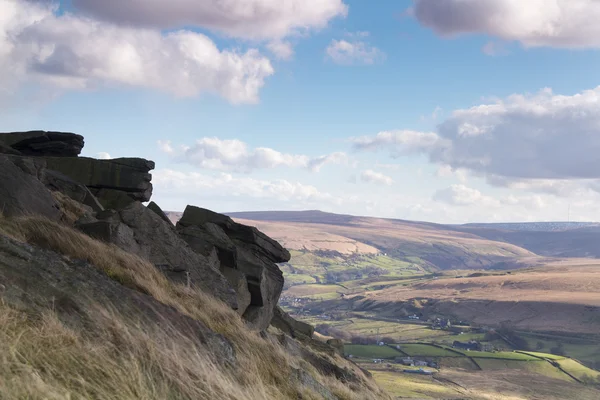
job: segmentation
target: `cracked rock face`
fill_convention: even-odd
[[[209,254],[205,256],[194,251],[184,240],[180,238],[175,229],[154,212],[138,202],[134,202],[121,210],[98,213],[95,221],[78,224],[78,229],[91,236],[109,243],[113,243],[124,250],[137,255],[149,261],[162,271],[166,276],[175,282],[196,287],[201,290],[212,294],[234,309],[238,309],[236,292],[220,271],[217,256]]]
[[[271,324],[284,282],[283,275],[276,263],[289,261],[290,253],[277,242],[255,228],[234,222],[230,217],[198,207],[188,206],[175,227],[156,203],[152,203],[147,207],[140,203],[149,201],[152,195],[151,170],[155,168],[154,162],[139,158],[123,158],[100,160],[78,156],[84,144],[83,137],[71,133],[32,131],[0,134],[0,179],[3,186],[0,190],[0,206],[4,207],[6,215],[40,214],[54,220],[61,219],[60,206],[53,199],[52,191],[60,192],[91,210],[75,224],[78,229],[92,237],[110,243],[150,261],[170,279],[178,283],[193,286],[213,295],[227,304],[243,316],[251,329],[264,330]]]
[[[227,268],[237,272],[233,286],[240,288],[239,279],[244,275],[250,300],[243,314],[250,327],[257,330],[264,330],[269,326],[282,290],[284,281],[282,272],[275,263],[289,261],[290,255],[279,243],[265,235],[256,228],[237,223],[227,216],[194,206],[188,206],[177,224],[177,229],[180,235],[198,252],[204,254],[214,247],[217,251],[222,268]],[[248,296],[245,290],[241,293],[238,289],[238,300],[246,304]],[[233,271],[228,271],[226,275],[232,277]]]
[[[77,157],[84,146],[84,140],[83,136],[71,133],[61,132],[32,131],[26,132],[13,132],[0,134],[0,152],[28,156],[44,156],[67,157]]]

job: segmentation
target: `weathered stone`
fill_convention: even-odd
[[[250,293],[250,303],[243,315],[251,328],[262,331],[268,327],[273,317],[273,309],[277,303],[283,287],[283,274],[275,262],[289,261],[289,253],[278,243],[265,235],[257,229],[234,222],[231,218],[199,207],[188,206],[177,224],[178,233],[198,252],[204,254],[215,246],[218,250],[221,264],[238,270],[245,275],[248,283],[247,287]]]
[[[0,142],[3,146],[1,147],[7,147],[15,151],[19,154],[27,156],[45,156],[74,157],[78,156],[84,146],[84,137],[72,133],[37,131],[29,131],[27,132],[22,132],[0,133]]]
[[[98,312],[98,306],[105,307],[109,316],[116,313],[136,325],[139,321],[146,329],[171,329],[179,334],[187,336],[191,341],[207,347],[215,357],[215,361],[227,365],[235,365],[236,361],[235,351],[229,341],[221,335],[215,333],[200,322],[187,316],[147,295],[118,283],[99,271],[93,266],[81,260],[70,260],[53,252],[14,241],[0,234],[0,286],[6,288],[0,292],[0,301],[14,308],[26,311],[32,314],[50,311],[68,326],[74,329],[84,328],[89,331],[104,329],[109,321],[102,321],[103,314]]]
[[[176,227],[173,223],[159,206],[153,201],[151,201],[147,206],[148,209],[154,212],[172,227]]]
[[[274,313],[273,317],[271,321],[271,325],[279,329],[286,334],[292,337],[296,337],[298,333],[302,334],[310,338],[312,338],[314,332],[314,328],[312,325],[296,320],[284,311],[278,306],[274,306]]]
[[[154,162],[136,158],[120,158],[108,160],[99,160],[81,157],[44,157],[48,169],[58,171],[89,188],[100,189],[113,189],[125,192],[138,201],[148,201],[152,193],[151,175],[147,172],[155,168]]]
[[[16,155],[20,155],[21,153],[11,147],[0,142],[0,153],[5,154]]]
[[[87,187],[77,182],[60,172],[47,169],[47,164],[44,158],[40,157],[28,157],[10,155],[6,156],[18,167],[24,172],[35,177],[39,180],[52,192],[59,192],[84,205],[89,207],[95,212],[102,211],[103,207]]]
[[[76,225],[77,229],[91,237],[109,243],[115,244],[120,248],[130,253],[137,254],[141,253],[140,245],[135,240],[133,230],[126,225],[117,221],[101,220],[102,221],[86,222],[88,223],[81,222]]]
[[[97,189],[92,188],[92,192],[105,209],[110,209],[119,210],[125,208],[136,201],[135,199],[126,192],[120,190],[108,189],[105,188]]]
[[[251,302],[251,295],[248,288],[248,284],[245,275],[239,271],[225,266],[221,266],[221,272],[235,290],[237,295],[237,302],[238,308],[237,310],[238,314],[243,315],[247,309]]]
[[[184,240],[180,238],[172,227],[153,212],[138,202],[134,202],[124,209],[117,211],[107,211],[97,214],[98,223],[84,224],[77,227],[81,230],[107,242],[112,243],[127,251],[138,255],[148,260],[160,269],[173,281],[184,284],[189,284],[209,293],[225,302],[234,309],[238,309],[235,291],[219,270],[219,263],[215,252],[213,256],[204,256],[193,251]]]
[[[25,172],[14,164],[8,156],[4,155],[0,155],[0,212],[6,217],[29,215],[41,215],[54,220],[60,220],[61,213],[58,205],[52,196],[50,191],[35,177]]]
[[[177,225],[184,227],[195,225],[196,226],[202,226],[207,223],[212,223],[221,227],[229,238],[247,244],[255,245],[259,251],[263,253],[266,258],[275,263],[286,262],[290,260],[290,253],[277,242],[258,230],[257,228],[244,225],[234,222],[230,217],[205,209],[193,206],[187,206],[181,219],[179,220]]]
[[[87,187],[76,182],[60,172],[49,170],[45,170],[42,177],[42,181],[50,190],[59,192],[82,204],[91,208],[93,212],[103,211],[105,209],[98,200],[90,191]]]
[[[183,239],[191,246],[193,250],[207,256],[211,252],[213,248],[217,249],[219,259],[221,266],[233,269],[237,269],[237,252],[236,247],[219,226],[211,223],[207,223],[202,226],[192,226],[182,227],[178,225],[178,232]]]
[[[342,368],[330,360],[332,359],[318,353],[324,353],[330,356],[334,356],[331,346],[306,337],[301,342],[286,335],[278,335],[277,339],[284,349],[293,356],[302,358],[316,368],[321,374],[329,376],[334,376],[339,380],[343,382],[361,382],[360,377],[353,371],[348,368]],[[306,346],[311,346],[312,350]]]
[[[244,314],[244,317],[252,328],[259,330],[267,329],[273,317],[274,309],[278,302],[283,287],[284,281],[283,275],[280,269],[273,263],[261,258],[250,249],[248,249],[243,246],[238,246],[238,269],[246,275],[248,282],[248,286],[251,296],[251,304]]]

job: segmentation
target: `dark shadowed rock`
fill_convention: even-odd
[[[44,158],[38,157],[27,157],[8,155],[7,157],[18,167],[24,172],[35,177],[43,183],[50,191],[59,192],[69,197],[74,200],[91,208],[95,212],[102,211],[103,207],[87,187],[77,182],[60,172],[47,169],[47,164]]]
[[[120,158],[108,160],[99,160],[81,157],[45,157],[46,167],[59,172],[84,185],[91,189],[112,189],[125,192],[135,200],[148,201],[152,194],[151,176],[148,172],[155,167],[154,162],[138,158]]]
[[[333,376],[343,382],[361,382],[360,377],[353,371],[347,368],[343,368],[336,364],[329,358],[319,353],[325,353],[332,357],[335,354],[330,351],[326,351],[330,346],[312,339],[306,338],[302,341],[296,340],[286,335],[276,335],[278,341],[288,353],[294,356],[301,357],[312,365],[322,374],[328,376]],[[306,345],[310,346],[314,350],[310,350]]]
[[[0,143],[3,145],[1,149],[7,147],[18,152],[17,154],[28,156],[45,156],[68,157],[75,157],[79,155],[84,145],[84,140],[83,136],[71,133],[59,132],[33,131],[23,132],[0,133]]]
[[[283,274],[275,262],[288,261],[290,257],[289,252],[278,243],[255,228],[236,223],[229,217],[199,207],[187,206],[177,225],[177,229],[180,234],[191,246],[196,251],[203,254],[215,247],[218,251],[220,261],[222,265],[239,271],[246,277],[247,285],[250,295],[250,304],[243,315],[251,328],[262,331],[268,327],[273,317],[273,310],[279,299],[284,283]]]
[[[147,206],[148,209],[154,212],[172,227],[174,228],[175,226],[162,209],[153,201],[151,201]]]
[[[201,226],[207,223],[212,223],[222,228],[229,238],[240,242],[257,246],[258,250],[267,258],[274,263],[286,262],[290,260],[290,253],[276,241],[270,238],[256,228],[234,222],[230,217],[205,209],[193,206],[187,206],[182,216],[177,225],[184,227],[195,225],[196,226]]]
[[[11,147],[0,142],[0,153],[5,154],[16,155],[20,155],[21,153]]]
[[[192,226],[182,227],[178,224],[178,233],[195,251],[207,256],[216,247],[221,266],[236,269],[237,267],[237,250],[234,244],[219,226],[211,223],[206,223],[201,226]]]
[[[119,190],[103,188],[100,189],[92,188],[91,191],[102,205],[104,208],[109,209],[119,210],[124,208],[135,202],[136,200],[126,192]]]
[[[190,284],[213,295],[230,305],[233,309],[237,309],[236,293],[219,270],[219,265],[216,252],[212,255],[204,256],[193,251],[184,240],[180,238],[172,227],[155,213],[138,202],[134,202],[124,209],[117,211],[106,211],[97,215],[99,221],[80,224],[77,228],[91,236],[116,245],[124,250],[138,255],[154,264],[173,281],[184,284]]]
[[[312,325],[296,320],[284,311],[278,306],[275,306],[274,311],[273,317],[271,321],[271,325],[279,329],[283,332],[287,334],[292,337],[296,337],[298,333],[306,336],[312,338],[314,332],[314,328]]]
[[[283,275],[278,266],[264,258],[260,258],[264,255],[256,250],[255,246],[250,246],[238,245],[238,269],[246,275],[248,282],[248,287],[251,294],[251,303],[243,317],[248,321],[250,325],[256,329],[266,329],[269,325],[273,317],[274,309],[278,302],[283,287],[284,281]]]
[[[235,269],[230,268],[226,266],[221,266],[220,271],[225,277],[233,288],[235,289],[238,308],[237,313],[243,316],[251,302],[251,296],[250,292],[248,288],[248,283],[245,275],[241,272]]]
[[[54,220],[59,220],[61,215],[58,205],[52,196],[51,192],[34,176],[27,173],[13,163],[9,157],[5,155],[0,155],[0,211],[4,215],[9,217],[13,216],[30,215],[41,215]]]
[[[12,307],[30,313],[42,312],[51,310],[62,322],[75,329],[84,327],[93,333],[96,324],[104,326],[98,319],[103,317],[97,311],[99,306],[114,312],[129,320],[138,321],[149,329],[155,329],[160,326],[186,336],[206,346],[216,357],[215,361],[232,365],[236,363],[235,352],[230,342],[222,336],[213,332],[200,322],[184,315],[149,296],[124,286],[111,279],[86,262],[65,258],[53,252],[17,242],[0,234],[0,286],[4,288],[0,293],[0,300]]]
[[[42,183],[52,191],[57,191],[84,205],[90,207],[92,211],[97,212],[103,211],[105,209],[102,205],[86,186],[78,183],[60,172],[49,170],[44,170],[42,177]]]

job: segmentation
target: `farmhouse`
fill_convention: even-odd
[[[455,348],[463,350],[472,351],[480,351],[481,349],[481,345],[479,342],[475,341],[470,341],[466,343],[457,341],[454,341],[452,347]]]
[[[401,364],[407,366],[414,366],[414,360],[410,357],[403,358],[401,357],[397,357],[395,360],[396,363]]]

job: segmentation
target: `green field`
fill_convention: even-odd
[[[518,351],[521,353],[531,355],[535,357],[538,357],[553,360],[562,360],[566,358],[567,357],[546,353],[535,352],[525,351]]]
[[[374,276],[379,276],[382,280],[408,277],[429,272],[426,267],[427,263],[417,258],[411,261],[394,258],[382,255],[364,254],[356,254],[346,255],[316,251],[298,250],[290,250],[291,258],[289,262],[281,266],[286,282],[286,287],[305,284],[317,283],[330,283],[353,282]],[[362,289],[369,289],[378,288],[377,284]],[[383,284],[390,284],[389,280]]]
[[[563,359],[556,362],[567,372],[581,380],[586,380],[588,377],[600,383],[600,372],[589,368],[571,359]]]
[[[469,357],[476,358],[484,358],[499,359],[517,361],[540,361],[540,359],[527,354],[520,353],[514,352],[492,352],[470,351],[461,351],[460,352]]]
[[[400,350],[412,356],[433,357],[461,357],[461,355],[449,350],[426,344],[415,344],[412,343],[408,344],[400,344]]]
[[[353,355],[353,357],[370,358],[393,358],[403,356],[403,354],[388,346],[366,345],[344,345],[344,351],[346,355]]]

